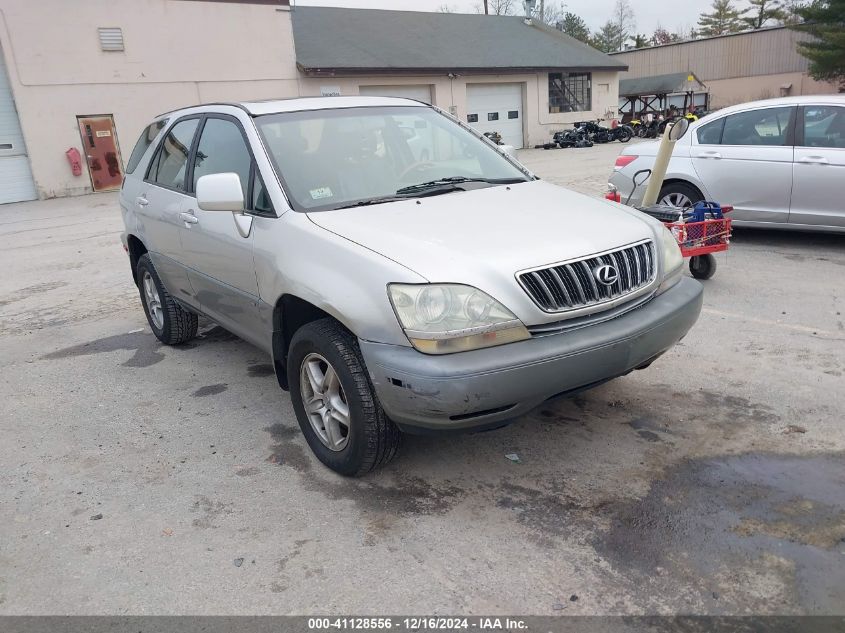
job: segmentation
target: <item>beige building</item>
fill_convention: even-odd
[[[837,87],[834,83],[818,82],[808,76],[808,61],[797,52],[797,42],[808,40],[811,36],[783,27],[773,27],[748,32],[664,45],[616,53],[612,57],[625,63],[630,69],[620,75],[620,79],[644,79],[675,74],[692,74],[708,88],[711,108],[716,109],[743,102],[776,97],[837,93]],[[703,98],[695,103],[703,103]]]
[[[167,110],[204,102],[248,100],[327,94],[393,94],[426,100],[486,131],[499,131],[507,141],[523,147],[545,142],[553,132],[577,120],[617,115],[618,75],[625,65],[554,30],[513,17],[318,8],[290,8],[288,0],[19,0],[0,1],[0,202],[73,195],[119,187],[124,165],[140,131],[152,117]]]

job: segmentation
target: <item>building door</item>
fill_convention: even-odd
[[[501,83],[499,84],[467,84],[467,121],[473,128],[482,133],[491,132],[497,132],[502,135],[504,143],[520,148],[524,147],[523,126],[523,107],[522,84],[516,83]]]
[[[429,103],[432,101],[430,85],[372,85],[368,86],[359,86],[359,94],[362,96],[377,96],[396,97],[412,99]]]
[[[0,203],[7,203],[34,200],[37,196],[17,112],[7,74],[2,50],[0,50]]]
[[[88,166],[93,189],[95,192],[116,190],[121,187],[123,176],[123,167],[112,115],[90,116],[78,117],[78,121],[84,153]]]

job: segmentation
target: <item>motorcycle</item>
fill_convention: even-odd
[[[591,140],[596,143],[609,143],[617,140],[623,143],[630,141],[633,136],[633,131],[631,127],[626,125],[619,125],[614,128],[608,128],[601,125],[597,122],[587,122],[585,125]]]
[[[496,145],[504,145],[501,134],[498,132],[485,132],[483,135]]]
[[[557,144],[560,148],[576,148],[593,147],[593,142],[589,139],[589,134],[584,123],[576,123],[573,129],[557,132],[553,135],[553,142]]]

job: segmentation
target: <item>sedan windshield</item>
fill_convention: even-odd
[[[416,106],[350,108],[282,113],[257,117],[256,124],[294,208],[299,211],[313,211],[361,206],[530,180],[526,175],[482,140],[431,108]]]

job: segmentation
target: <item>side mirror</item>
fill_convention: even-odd
[[[238,213],[244,211],[244,197],[239,176],[234,173],[218,173],[200,177],[197,182],[196,189],[197,203],[200,209],[207,211],[221,211]]]
[[[517,151],[515,147],[511,145],[501,145],[499,148],[502,152],[514,159],[517,159]]]
[[[669,138],[672,142],[676,142],[684,136],[689,126],[689,120],[685,118],[680,118],[673,124],[669,132]]]

